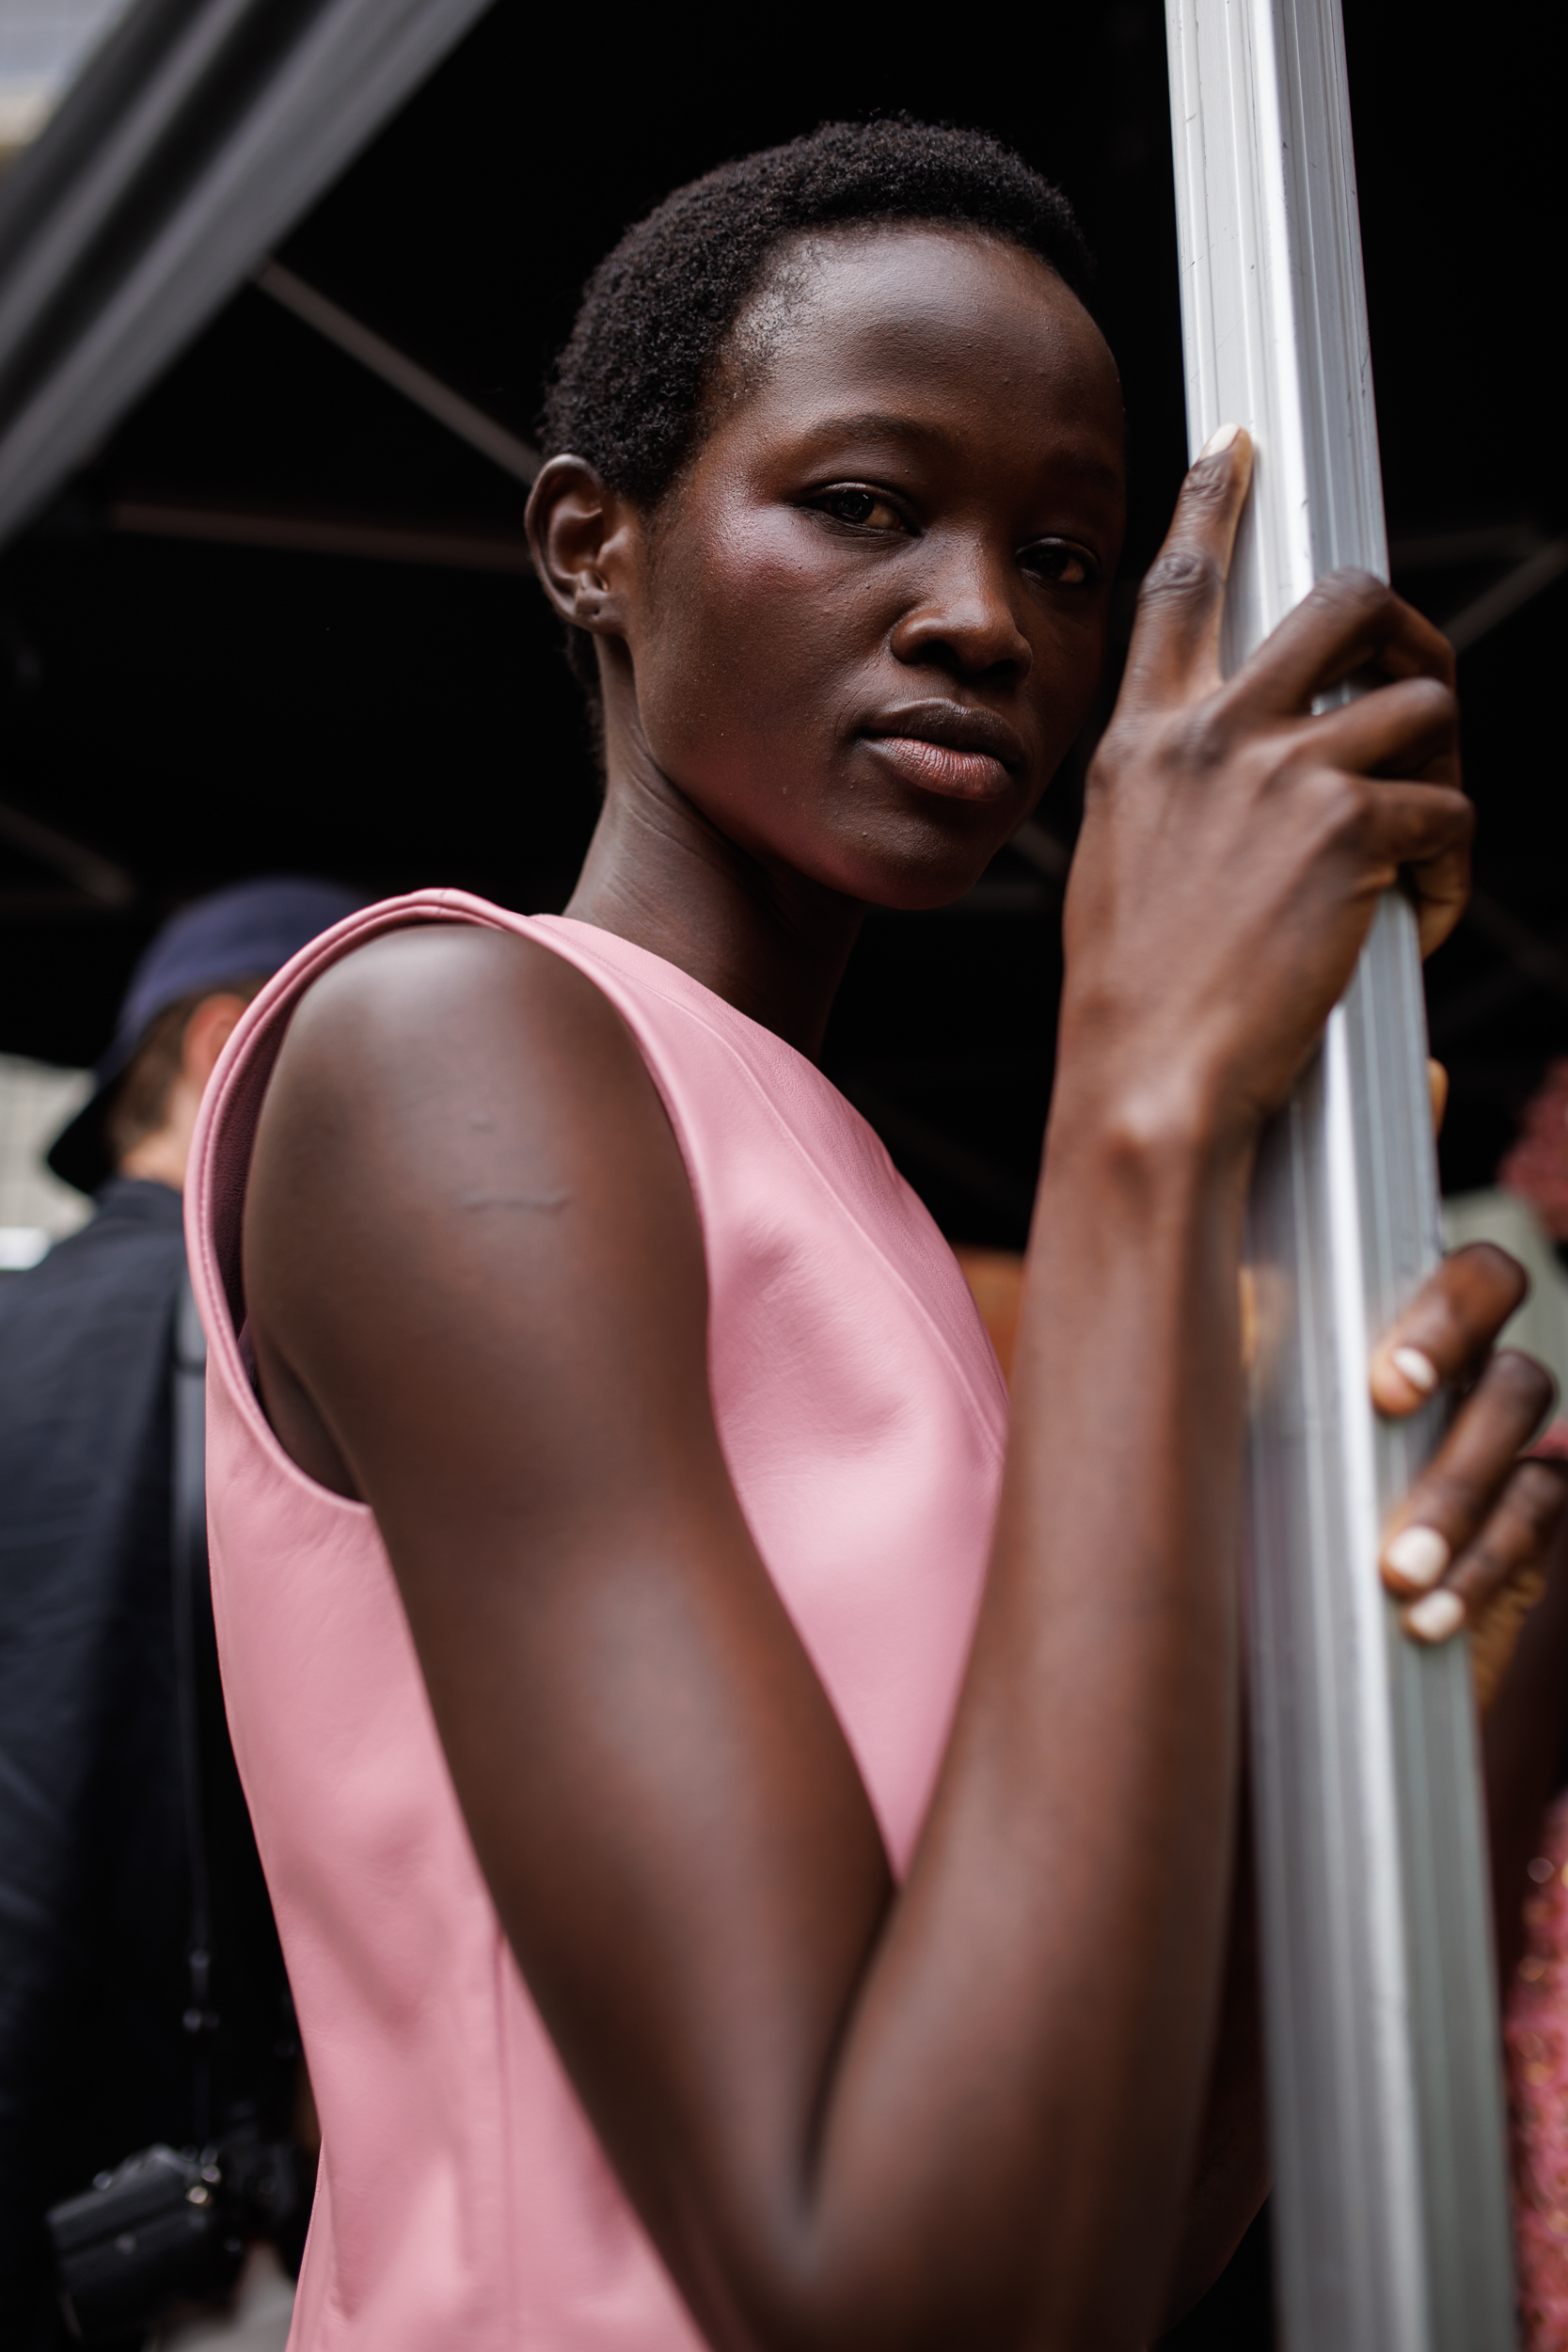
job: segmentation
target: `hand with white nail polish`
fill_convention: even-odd
[[[1463,1626],[1465,1620],[1465,1603],[1452,1591],[1441,1590],[1428,1595],[1405,1613],[1406,1629],[1427,1643],[1437,1644],[1446,1641]]]
[[[1417,1524],[1403,1527],[1386,1543],[1383,1563],[1389,1581],[1411,1590],[1424,1591],[1443,1577],[1452,1558],[1449,1541],[1434,1528]]]
[[[1544,1462],[1520,1458],[1551,1408],[1554,1384],[1541,1366],[1514,1350],[1497,1351],[1496,1341],[1525,1295],[1526,1279],[1517,1263],[1489,1244],[1458,1250],[1442,1264],[1374,1352],[1370,1372],[1371,1395],[1382,1413],[1399,1419],[1428,1406],[1445,1387],[1461,1399],[1442,1443],[1388,1527],[1380,1558],[1385,1585],[1404,1606],[1402,1621],[1412,1638],[1433,1645],[1509,1618],[1509,1649],[1542,1582],[1544,1561],[1568,1506],[1568,1478]],[[1495,1686],[1507,1661],[1488,1655],[1488,1677]]]
[[[1418,1348],[1408,1345],[1402,1345],[1390,1350],[1389,1362],[1421,1396],[1429,1395],[1437,1389],[1439,1375],[1429,1356]]]

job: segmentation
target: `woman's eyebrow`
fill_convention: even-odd
[[[904,450],[961,456],[966,447],[966,436],[947,423],[890,411],[869,410],[818,420],[801,432],[799,447],[807,457],[846,441],[879,442]],[[1119,500],[1125,491],[1123,471],[1089,449],[1069,446],[1051,453],[1053,465],[1085,488],[1110,493]]]
[[[801,437],[806,446],[846,439],[880,440],[909,447],[934,448],[952,453],[962,448],[962,436],[936,421],[924,421],[892,412],[866,411],[846,416],[823,419],[806,429]]]

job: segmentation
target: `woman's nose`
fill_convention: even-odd
[[[897,658],[909,663],[935,663],[972,675],[1006,668],[1022,679],[1032,665],[1033,647],[1021,624],[1016,603],[1020,588],[1012,569],[974,548],[953,550],[922,583],[922,591],[895,625],[891,646]]]

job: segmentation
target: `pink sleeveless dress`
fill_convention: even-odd
[[[370,1510],[323,1490],[293,1466],[269,1431],[242,1360],[241,1213],[256,1116],[293,1007],[315,976],[348,949],[387,930],[435,919],[509,929],[546,946],[593,979],[626,1021],[669,1111],[700,1213],[710,1288],[709,1375],[719,1434],[747,1522],[856,1753],[896,1868],[905,1867],[927,1804],[966,1655],[995,1512],[1006,1402],[996,1361],[952,1253],[864,1122],[805,1058],[658,957],[564,917],[523,918],[457,892],[426,892],[361,912],[311,944],[258,997],[229,1046],[203,1107],[187,1199],[192,1269],[209,1337],[208,1481],[214,1603],[232,1738],[278,1918],[324,2135],[320,2182],[290,2344],[300,2352],[696,2352],[698,2333],[598,2147],[504,1940],[453,1792],[388,1558]]]

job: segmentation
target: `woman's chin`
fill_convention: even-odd
[[[964,898],[979,882],[1017,825],[1016,812],[1003,817],[995,806],[951,801],[928,801],[918,813],[890,826],[884,841],[859,844],[860,853],[853,861],[859,874],[853,893],[868,904],[892,911],[928,912],[949,907]]]
[[[989,842],[982,854],[975,855],[971,848],[961,856],[955,854],[955,844],[947,843],[939,851],[934,844],[926,854],[856,860],[853,872],[835,885],[868,906],[890,912],[936,912],[958,903],[979,882],[996,851]]]

